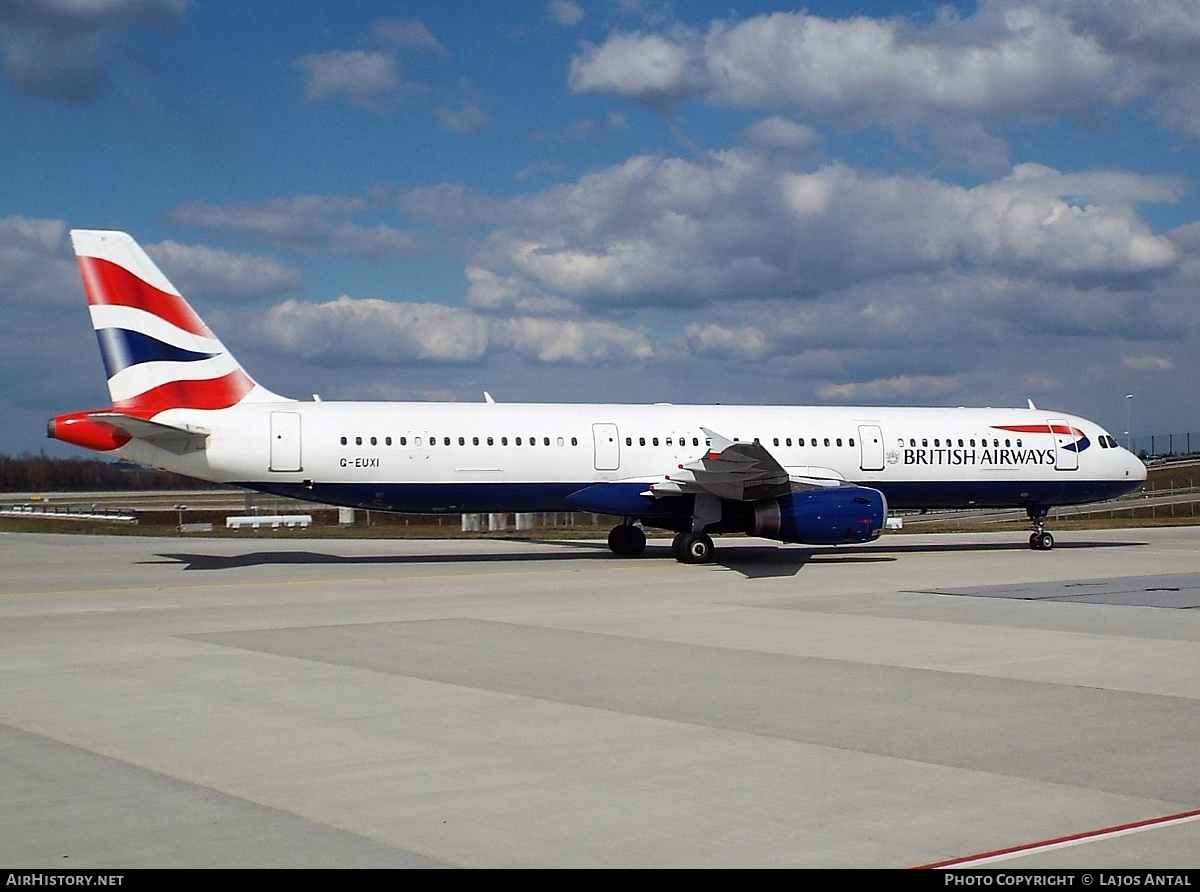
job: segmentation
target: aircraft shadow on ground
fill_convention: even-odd
[[[145,562],[181,564],[185,570],[216,571],[262,566],[344,565],[349,566],[380,565],[512,563],[631,560],[671,560],[671,546],[652,540],[640,558],[617,558],[602,545],[593,542],[531,539],[518,541],[540,546],[554,546],[554,550],[511,553],[338,555],[323,552],[290,550],[249,552],[231,555],[219,555],[190,552],[163,552],[156,556],[162,560]],[[810,563],[891,563],[903,554],[1029,550],[1025,542],[949,543],[912,543],[890,542],[886,544],[832,548],[803,548],[757,544],[737,545],[731,541],[719,542],[714,562],[702,568],[734,571],[747,578],[775,578],[793,576]],[[1076,541],[1056,545],[1063,549],[1138,547],[1147,543],[1138,541],[1101,542]]]

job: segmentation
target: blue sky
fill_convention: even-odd
[[[272,390],[297,397],[480,400],[486,388],[500,400],[951,405],[1037,405],[1088,415],[1118,434],[1200,430],[1194,383],[1200,318],[1200,9],[1193,0],[987,0],[977,3],[667,3],[644,0],[237,4],[181,0],[0,0],[0,153],[0,452],[74,452],[42,438],[48,416],[107,404],[103,373],[65,234],[69,228],[122,228],[137,238],[255,377]]]

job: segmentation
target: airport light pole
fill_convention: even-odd
[[[1125,396],[1127,412],[1127,423],[1125,433],[1127,442],[1126,447],[1128,451],[1132,451],[1131,424],[1131,402],[1134,396],[1132,393]]]

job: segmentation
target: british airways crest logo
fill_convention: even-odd
[[[1091,444],[1085,433],[1079,429],[1060,422],[1056,423],[1051,422],[1045,424],[994,426],[994,429],[1018,433],[1041,434],[1052,434],[1056,436],[1056,447],[1069,451],[1080,453],[1088,448]]]

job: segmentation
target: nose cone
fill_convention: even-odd
[[[1148,472],[1144,463],[1134,454],[1126,452],[1125,471],[1124,469],[1125,476],[1131,483],[1135,483],[1140,487],[1146,481]]]

